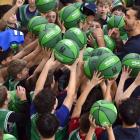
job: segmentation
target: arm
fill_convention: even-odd
[[[135,89],[139,86],[140,86],[140,71],[139,73],[134,81],[127,89],[121,97],[121,101],[122,100],[129,98]]]
[[[107,80],[107,85],[106,92],[104,98],[105,100],[112,101],[113,99],[111,92],[112,94],[111,86],[112,88],[112,86],[115,82],[116,78],[109,80]]]
[[[112,126],[107,128],[105,129],[107,129],[108,139],[109,140],[115,140],[114,132],[113,131]]]
[[[105,47],[106,45],[105,46],[104,35],[103,30],[100,28],[96,28],[95,30],[94,28],[93,35],[96,39],[99,47]]]
[[[67,91],[67,95],[63,103],[69,110],[70,111],[73,104],[74,99],[76,91],[76,76],[77,66],[78,60],[76,60],[72,65],[68,67],[70,70],[70,77]]]
[[[103,97],[105,97],[106,91],[106,87],[107,89],[106,84],[104,80],[100,83],[100,85],[103,95]]]
[[[123,92],[125,81],[128,79],[131,72],[132,71],[128,69],[130,68],[123,67],[122,73],[120,79],[116,93],[115,100],[116,103],[118,104],[120,100],[120,99],[124,92]]]
[[[97,127],[95,123],[95,118],[93,121],[93,117],[90,115],[89,114],[90,127],[90,128],[85,139],[86,140],[93,140],[93,136],[94,136],[96,140],[96,136],[95,131],[96,127]]]
[[[57,62],[54,58],[54,55],[52,54],[51,58],[47,61],[38,79],[36,85],[35,89],[35,93],[34,96],[36,96],[38,92],[42,90],[45,84],[45,82],[47,78],[48,73],[50,69],[55,69],[58,65],[59,64],[58,61]]]
[[[99,76],[101,75],[95,72],[91,81],[89,81],[86,83],[86,87],[85,88],[78,99],[73,112],[72,117],[72,118],[76,117],[80,117],[81,112],[82,108],[82,107],[88,96],[91,90],[102,81],[102,77]]]
[[[38,56],[39,52],[40,54],[41,49],[38,45],[36,48],[36,49],[22,59],[25,60],[28,62],[32,60],[37,56]]]
[[[38,44],[38,39],[37,39],[28,45],[21,51],[14,56],[13,59],[18,59],[22,58],[30,53],[35,49]]]
[[[17,0],[16,3],[9,11],[5,13],[2,19],[6,22],[7,22],[9,18],[12,14],[16,14],[17,9],[23,5],[25,0]]]

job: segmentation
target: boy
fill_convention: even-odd
[[[138,99],[132,98],[128,98],[130,99],[127,99],[120,104],[118,109],[119,111],[120,118],[122,121],[122,126],[116,126],[113,130],[115,137],[116,140],[139,140],[140,138],[140,130],[139,126],[137,126],[136,122],[137,122],[140,116],[140,103]],[[103,136],[102,134],[101,140],[106,140],[108,139],[106,134],[104,134]]]
[[[8,67],[7,71],[9,75],[8,76],[7,82],[6,84],[8,89],[11,91],[16,89],[16,87],[19,83],[27,78],[29,73],[29,70],[26,66],[27,62],[24,60],[19,59],[11,61]]]
[[[112,4],[112,0],[97,0],[97,14],[98,16],[101,21],[102,25],[105,25],[107,22],[108,16],[110,13],[111,8]]]

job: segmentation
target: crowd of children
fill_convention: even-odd
[[[38,37],[29,32],[28,31],[27,26],[30,19],[35,16],[40,15],[48,19],[48,22],[58,24],[64,33],[66,30],[64,25],[60,20],[58,14],[60,9],[75,2],[84,2],[83,6],[89,6],[90,12],[84,11],[82,13],[87,15],[87,19],[79,23],[79,28],[86,32],[90,29],[94,32],[88,38],[88,46],[93,47],[93,40],[96,39],[99,47],[105,47],[104,37],[104,28],[110,15],[116,15],[123,16],[125,20],[125,30],[128,37],[123,40],[120,36],[120,32],[116,27],[107,31],[107,34],[113,38],[116,42],[116,48],[114,52],[121,59],[126,55],[130,53],[136,53],[140,54],[140,4],[139,0],[134,0],[132,5],[127,5],[124,0],[98,0],[94,3],[90,3],[90,7],[84,0],[58,0],[58,7],[53,11],[43,14],[38,11],[35,4],[35,0],[30,0],[26,1],[22,0],[13,0],[13,5],[0,5],[0,34],[9,29],[14,30],[14,34],[24,35],[24,44],[22,44],[22,38],[18,44],[10,44],[10,48],[6,48],[8,41],[8,34],[2,35],[0,39],[0,140],[96,140],[140,140],[140,71],[136,78],[130,78],[131,69],[123,66],[121,74],[113,79],[105,80],[99,72],[94,72],[92,80],[90,80],[84,75],[83,70],[83,50],[80,51],[79,58],[71,65],[66,65],[62,64],[55,59],[53,52],[39,46]],[[100,127],[96,125],[95,121],[89,113],[92,104],[101,99],[102,99],[114,102],[118,110],[118,117],[116,122],[112,126]],[[11,139],[6,138],[5,134],[11,134]]]

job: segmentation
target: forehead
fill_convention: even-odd
[[[135,11],[136,10],[130,9],[126,11],[126,15],[127,15],[135,17],[137,12]]]

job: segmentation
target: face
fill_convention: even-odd
[[[29,44],[36,39],[35,38],[35,37],[32,33],[28,32],[25,37],[24,44],[25,46]]]
[[[18,74],[18,78],[21,80],[23,80],[27,78],[28,78],[29,74],[29,69],[28,68],[24,68],[20,74]]]
[[[55,23],[56,21],[56,13],[54,11],[50,11],[50,12],[45,14],[45,16],[48,20],[49,23]]]
[[[111,14],[113,14],[117,16],[123,16],[124,18],[125,14],[120,10],[116,10]]]
[[[101,28],[101,27],[100,23],[96,22],[97,21],[93,21],[89,23],[89,27],[92,31],[93,30],[97,28]]]
[[[16,24],[17,23],[17,19],[16,14],[12,14],[9,18],[8,22],[11,24]]]
[[[126,12],[125,19],[125,27],[126,31],[133,31],[136,27],[137,29],[137,22],[136,15],[136,11],[135,11],[131,9],[130,9]]]
[[[28,0],[28,2],[30,5],[31,6],[35,6],[35,0]]]
[[[98,4],[97,7],[97,13],[102,16],[103,15],[107,15],[108,12],[110,12],[110,8],[108,4],[102,5],[103,4]]]

